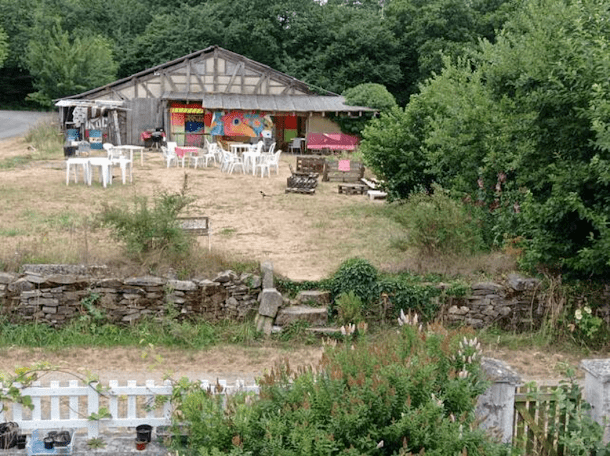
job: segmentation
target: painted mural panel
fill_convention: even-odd
[[[219,111],[213,112],[211,124],[208,133],[214,136],[241,136],[258,137],[262,136],[263,131],[273,131],[273,122],[270,115],[262,112],[251,112],[232,110],[234,111]]]

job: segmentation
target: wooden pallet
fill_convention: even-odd
[[[358,184],[344,183],[338,185],[338,193],[342,194],[353,195],[362,195],[366,193],[368,189],[367,185]]]
[[[293,187],[289,187],[285,189],[285,193],[293,193],[306,194],[313,195],[315,192],[315,188],[311,188]]]

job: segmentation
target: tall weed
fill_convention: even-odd
[[[162,191],[155,196],[151,208],[147,197],[135,196],[132,209],[122,206],[113,206],[105,204],[100,215],[101,222],[112,229],[114,237],[124,242],[128,253],[137,255],[152,252],[162,252],[179,256],[188,252],[194,242],[184,231],[179,224],[178,216],[189,204],[193,202],[193,198],[188,195],[187,175],[185,175],[183,186],[180,192],[174,192]]]
[[[47,159],[55,159],[63,157],[63,151],[64,137],[59,129],[58,124],[47,120],[38,123],[27,131],[24,137],[25,141],[31,144],[33,148],[32,159],[38,160]]]
[[[408,231],[408,245],[417,249],[422,256],[446,256],[468,254],[479,252],[485,248],[481,228],[479,222],[467,209],[462,203],[451,198],[442,188],[435,186],[433,193],[420,192],[412,194],[405,203],[401,205],[402,210],[397,213],[397,219]]]

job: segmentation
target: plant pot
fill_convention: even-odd
[[[136,434],[137,432],[136,440],[139,441],[144,441],[148,443],[151,441],[152,427],[153,426],[147,425],[140,425],[136,427]]]
[[[54,445],[54,438],[48,436],[43,439],[43,441],[45,449],[53,449]]]
[[[136,440],[135,442],[136,448],[139,451],[145,450],[148,443],[147,441]]]
[[[65,447],[69,445],[71,440],[70,432],[66,431],[61,431],[53,435],[54,445],[54,447]]]
[[[18,449],[24,449],[26,448],[26,444],[27,436],[22,434],[16,436],[15,443]]]

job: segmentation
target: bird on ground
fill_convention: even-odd
[[[267,197],[271,197],[271,195],[268,195],[262,191],[260,191],[261,194],[263,198]]]

